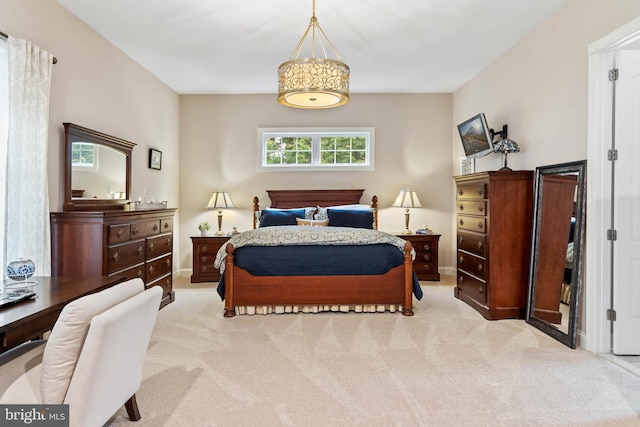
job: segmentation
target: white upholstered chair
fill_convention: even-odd
[[[162,292],[158,285],[146,290],[141,279],[133,279],[102,291],[76,300],[65,306],[47,340],[29,342],[0,355],[0,404],[69,404],[70,426],[86,427],[101,426],[124,405],[131,420],[137,421],[140,417],[135,398],[135,394],[140,387],[144,361],[159,308]]]

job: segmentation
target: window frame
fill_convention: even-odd
[[[375,127],[297,127],[295,128],[258,128],[258,170],[265,172],[300,171],[373,171],[375,167]],[[320,141],[323,136],[364,136],[366,140],[365,157],[368,161],[356,164],[320,164]],[[312,137],[312,164],[272,165],[266,163],[267,152],[266,147],[266,140],[273,136],[288,137]]]

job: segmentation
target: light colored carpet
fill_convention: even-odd
[[[404,317],[397,313],[356,314],[352,313],[294,314],[223,318],[223,306],[212,285],[176,289],[176,301],[160,311],[148,353],[142,386],[137,395],[142,418],[138,423],[130,423],[123,408],[106,425],[123,426],[426,426],[640,426],[640,378],[600,356],[578,349],[573,351],[520,320],[487,321],[467,305],[453,297],[453,277],[444,277],[442,282],[423,282],[424,299],[415,303],[415,317]]]

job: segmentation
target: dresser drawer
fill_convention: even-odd
[[[486,294],[487,292],[486,283],[467,274],[459,270],[457,274],[457,285],[459,290],[467,294],[480,303],[486,304],[487,299]]]
[[[457,201],[457,210],[459,214],[463,213],[467,215],[486,215],[486,201]]]
[[[173,238],[172,234],[168,234],[155,237],[147,238],[146,241],[146,248],[147,258],[150,259],[172,252],[173,242]]]
[[[160,220],[151,220],[147,221],[131,222],[130,229],[131,238],[138,238],[150,236],[160,233]]]
[[[119,225],[112,225],[108,226],[108,244],[113,245],[128,242],[130,239],[130,224],[121,224]]]
[[[457,257],[457,263],[458,269],[463,270],[472,274],[480,278],[485,279],[486,277],[486,262],[484,258],[478,257],[458,250]]]
[[[457,190],[457,200],[472,199],[482,199],[486,198],[486,183],[480,182],[481,183],[465,184],[458,185]]]
[[[486,257],[486,235],[468,232],[462,230],[458,230],[457,237],[458,249],[467,251],[478,255],[482,257]]]
[[[209,244],[198,244],[195,249],[197,257],[204,262],[207,260],[202,257],[207,257],[211,259],[212,263],[215,258],[217,253],[221,246],[221,244],[217,243],[213,243]]]
[[[169,218],[167,219],[161,219],[160,222],[160,233],[164,233],[173,231],[173,219]]]
[[[482,233],[486,232],[486,218],[482,217],[478,217],[468,216],[459,215],[457,219],[457,225],[459,229],[469,230],[470,231]]]
[[[171,272],[172,270],[171,266],[172,264],[172,255],[170,254],[152,261],[146,263],[146,282],[149,283],[162,276]]]
[[[109,247],[107,252],[107,273],[109,274],[119,270],[121,270],[139,263],[145,262],[145,240],[140,240],[120,245]]]
[[[125,270],[110,274],[116,276],[124,276],[126,281],[135,278],[139,278],[146,282],[145,277],[145,264],[139,264]]]
[[[172,290],[172,278],[171,274],[166,276],[162,277],[152,282],[146,284],[146,289],[150,288],[154,286],[161,286],[163,289],[163,295],[166,295],[171,294]]]

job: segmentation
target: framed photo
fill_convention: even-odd
[[[460,157],[460,173],[461,175],[470,174],[475,172],[475,159],[471,158],[471,159],[464,157]]]
[[[162,156],[162,152],[158,150],[154,149],[149,149],[149,168],[159,170],[161,170]]]

